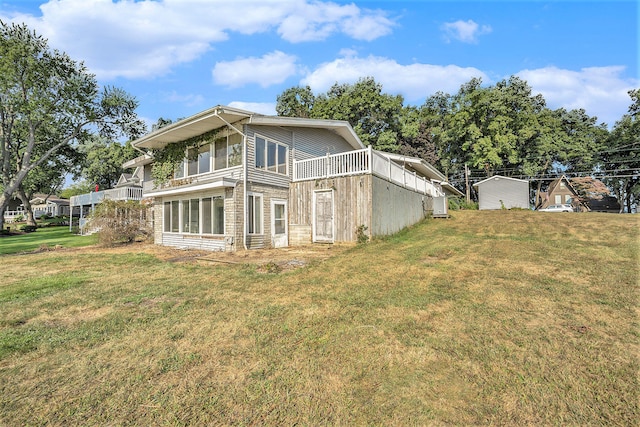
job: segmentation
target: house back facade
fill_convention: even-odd
[[[155,243],[169,246],[223,251],[307,244],[356,241],[358,229],[371,236],[391,234],[422,219],[430,212],[434,198],[460,192],[447,184],[444,176],[424,161],[380,152],[364,147],[348,122],[268,116],[223,106],[218,106],[155,131],[133,142],[133,146],[145,154],[126,163],[126,168],[138,168],[144,198],[151,204]],[[157,183],[151,180],[154,154],[174,143],[198,141],[187,153],[168,182]]]

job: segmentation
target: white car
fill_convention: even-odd
[[[545,208],[539,209],[539,211],[544,212],[572,212],[574,211],[573,207],[569,204],[559,204],[555,205],[551,205]]]

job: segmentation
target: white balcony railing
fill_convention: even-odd
[[[103,199],[118,200],[142,200],[143,189],[139,187],[121,187],[123,188],[118,188],[94,192],[84,194],[70,197],[70,206],[81,206],[94,205],[100,203]]]
[[[411,190],[435,197],[444,195],[443,191],[428,179],[420,176],[413,172],[394,162],[388,157],[370,148],[298,161],[294,161],[294,168],[293,181],[301,181],[370,173]]]

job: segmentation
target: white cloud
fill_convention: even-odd
[[[276,103],[261,103],[249,102],[236,101],[229,103],[230,107],[241,109],[248,111],[266,115],[276,115]]]
[[[150,77],[165,74],[178,64],[187,63],[199,57],[212,48],[212,44],[226,40],[234,32],[249,35],[266,32],[276,29],[283,39],[292,42],[322,40],[338,32],[356,39],[371,40],[389,33],[394,23],[381,12],[362,9],[353,4],[341,5],[326,1],[299,0],[156,0],[131,1],[127,0],[50,0],[39,7],[43,16],[21,15],[4,16],[0,11],[0,20],[25,23],[49,40],[51,46],[66,52],[74,59],[83,59],[87,66],[102,79]]]
[[[315,2],[311,3],[299,1],[295,12],[285,17],[277,29],[282,38],[291,42],[299,42],[316,40],[323,40],[335,33],[341,32],[355,39],[370,41],[390,33],[394,23],[391,19],[387,18],[384,12],[359,9],[355,4],[341,5],[330,2]]]
[[[551,66],[545,68],[521,71],[517,75],[528,82],[534,93],[542,93],[550,108],[583,109],[591,116],[597,116],[599,123],[604,122],[611,126],[625,114],[632,101],[626,91],[640,86],[640,81],[636,79],[626,79],[622,77],[626,67],[620,66],[596,67],[584,68],[578,71],[568,70]]]
[[[464,68],[454,65],[443,66],[417,63],[406,65],[399,64],[394,60],[381,57],[371,56],[364,58],[349,55],[321,65],[302,80],[301,84],[310,86],[314,92],[323,92],[330,88],[334,83],[354,83],[361,77],[374,77],[377,82],[381,83],[385,92],[394,94],[398,93],[403,95],[406,101],[413,102],[420,100],[438,91],[453,93],[457,92],[462,84],[467,82],[474,77],[482,78],[485,83],[489,80],[487,75],[478,69],[471,67]]]
[[[478,43],[478,36],[493,32],[491,26],[487,25],[480,25],[472,20],[465,21],[459,20],[458,21],[446,23],[441,26],[445,36],[445,40],[448,42],[453,39],[466,43]]]
[[[190,107],[194,107],[204,105],[205,99],[202,95],[196,94],[180,94],[175,91],[173,91],[164,95],[165,100],[171,103],[180,103]]]
[[[255,83],[264,88],[277,84],[283,83],[287,78],[297,73],[296,57],[279,51],[266,54],[259,58],[254,57],[244,58],[240,58],[233,61],[223,61],[216,63],[212,71],[213,78],[216,84],[223,85],[232,88],[240,87],[250,83]]]

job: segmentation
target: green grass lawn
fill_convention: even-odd
[[[68,247],[78,247],[96,244],[96,236],[81,236],[71,233],[68,226],[56,226],[52,227],[39,228],[34,232],[15,235],[5,236],[0,235],[0,254],[8,254],[33,251],[46,248],[53,248],[57,246]]]
[[[401,425],[635,425],[640,418],[639,401],[639,216],[603,214],[546,214],[524,211],[460,211],[447,220],[429,220],[389,238],[346,249],[334,257],[292,270],[268,273],[254,265],[171,261],[149,246],[137,245],[108,249],[96,247],[0,257],[0,425]]]

